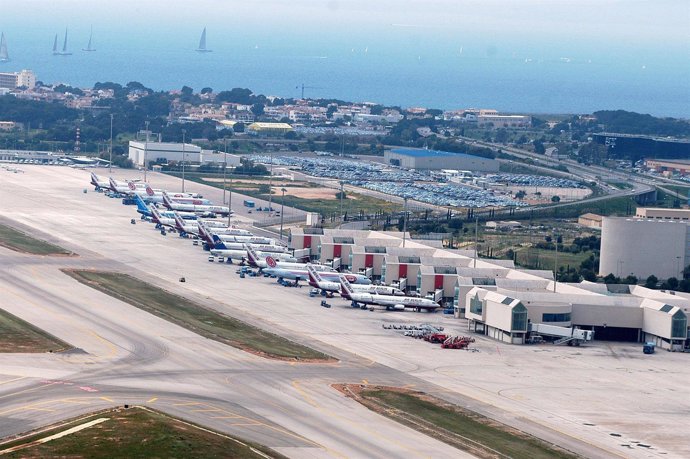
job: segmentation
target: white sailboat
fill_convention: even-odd
[[[83,48],[82,51],[91,52],[97,51],[96,50],[96,49],[92,47],[92,43],[93,27],[91,26],[90,34],[89,36],[89,40],[86,48]]]
[[[206,40],[206,27],[204,27],[204,28],[201,35],[198,48],[195,50],[198,52],[204,53],[211,52],[213,51],[211,49],[207,49]]]
[[[67,27],[65,30],[64,42],[63,43],[62,51],[58,51],[57,46],[57,33],[55,36],[53,48],[53,55],[58,55],[65,56],[72,55],[72,53],[67,51]]]
[[[8,53],[6,40],[3,32],[0,35],[0,62],[8,62],[10,59]]]

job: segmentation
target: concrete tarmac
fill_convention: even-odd
[[[470,408],[588,457],[690,457],[683,428],[690,403],[680,390],[690,374],[684,355],[662,353],[646,360],[636,345],[599,343],[579,349],[546,346],[516,347],[477,337],[478,352],[450,351],[381,328],[382,323],[439,323],[455,334],[466,334],[466,323],[443,315],[405,312],[361,311],[334,297],[331,310],[319,307],[319,299],[307,297],[308,288],[284,288],[267,278],[238,278],[234,266],[207,262],[207,253],[174,234],[163,237],[146,222],[129,223],[138,216],[133,208],[89,190],[87,171],[47,166],[21,166],[25,174],[11,174],[0,169],[0,220],[79,253],[79,257],[44,257],[20,254],[0,248],[0,286],[3,308],[79,348],[59,355],[0,355],[0,436],[7,436],[101,407],[128,404],[144,404],[216,429],[264,444],[292,457],[464,457],[456,449],[373,413],[329,387],[335,383],[389,384],[422,390]],[[123,271],[222,312],[338,357],[334,364],[300,364],[264,359],[202,337],[89,288],[58,271],[62,266]],[[195,183],[206,196],[213,191]],[[176,282],[183,275],[187,283]]]

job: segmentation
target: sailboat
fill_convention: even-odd
[[[66,27],[62,51],[58,51],[57,46],[57,35],[56,33],[53,48],[53,55],[58,55],[65,56],[72,55],[72,53],[67,51],[67,29]]]
[[[91,52],[97,51],[96,50],[96,49],[92,47],[92,43],[93,27],[91,27],[91,29],[88,43],[87,47],[82,49],[82,51]]]
[[[4,34],[5,33],[1,33],[0,36],[0,62],[8,62],[10,59],[8,53],[6,41]]]
[[[201,35],[198,48],[195,50],[198,52],[204,53],[211,52],[213,51],[211,49],[207,49],[206,42],[206,27],[204,27],[204,28]]]

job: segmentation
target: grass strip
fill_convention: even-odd
[[[75,255],[73,253],[53,244],[32,237],[20,231],[0,223],[0,245],[15,251],[20,252],[38,255]]]
[[[423,433],[481,458],[546,459],[573,459],[579,457],[530,435],[481,415],[420,392],[388,387],[364,387],[357,385],[338,385],[337,389],[352,397],[370,409]]]
[[[0,353],[29,353],[58,352],[66,350],[71,348],[71,346],[48,333],[19,318],[4,310],[0,309]]]
[[[204,307],[190,300],[122,273],[84,270],[73,270],[63,269],[65,273],[82,283],[152,314],[188,329],[200,335],[261,356],[284,360],[315,361],[323,362],[333,360],[330,356],[230,317]]]
[[[0,450],[25,445],[27,446],[2,456],[8,458],[84,457],[96,459],[157,457],[162,458],[182,458],[195,459],[199,458],[230,457],[239,459],[280,458],[285,457],[266,447],[241,440],[205,429],[152,410],[136,407],[128,409],[120,409],[104,411],[74,420],[29,436],[0,445]],[[63,437],[54,439],[44,443],[38,443],[42,439],[99,418],[107,418],[108,420]]]

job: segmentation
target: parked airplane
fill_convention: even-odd
[[[91,179],[90,183],[94,186],[96,190],[110,189],[110,182],[107,180],[99,178],[95,173],[91,172]]]
[[[205,205],[201,205],[178,203],[171,200],[167,193],[164,191],[162,192],[163,198],[163,203],[169,210],[200,212],[211,212],[226,216],[232,213],[228,206]]]
[[[327,292],[340,292],[341,286],[339,281],[331,281],[323,278],[322,275],[311,266],[306,267],[309,277],[309,283],[312,287],[320,289]],[[404,292],[394,287],[370,284],[366,285],[358,284],[351,284],[352,289],[356,292],[368,293],[378,295],[405,296]],[[345,274],[345,277],[348,278],[349,274]]]
[[[215,242],[215,247],[210,249],[211,255],[223,256],[235,259],[244,260],[247,255],[247,252],[245,248],[238,249],[234,249],[227,246],[221,240],[214,236]],[[295,262],[297,261],[290,253],[284,252],[283,253],[271,251],[269,252],[265,252],[260,249],[264,248],[273,249],[277,246],[254,246],[253,249],[261,256],[270,256],[281,262]]]
[[[245,258],[247,254],[245,246],[250,246],[259,256],[263,255],[264,257],[269,255],[275,257],[277,260],[280,254],[290,254],[289,250],[285,247],[271,244],[251,244],[236,242],[225,242],[217,235],[211,235],[215,248],[223,248],[233,250],[240,250],[244,253],[241,255]],[[290,261],[285,259],[281,258],[282,261]],[[289,257],[296,261],[294,257]]]
[[[248,235],[218,234],[213,234],[212,230],[205,227],[206,226],[202,223],[197,222],[199,229],[198,233],[200,238],[203,239],[209,248],[213,248],[215,246],[214,237],[215,236],[223,242],[226,243],[239,243],[260,244],[275,245],[275,240],[269,238],[251,235],[247,230]]]
[[[225,222],[217,221],[204,221],[203,223],[207,229],[218,234],[245,235],[252,234],[246,230],[226,226]],[[185,222],[179,215],[176,210],[174,213],[173,221],[174,219],[175,228],[182,234],[187,233],[195,236],[199,236],[199,229],[198,222]]]
[[[198,194],[194,193],[167,193],[173,202],[179,203],[199,205],[211,205],[211,200],[200,198]],[[133,190],[134,194],[141,195],[145,201],[153,203],[163,203],[163,195],[162,197],[163,190],[154,190],[147,184],[143,190],[137,189]],[[132,187],[132,183],[130,181],[130,188]]]
[[[270,268],[273,269],[283,269],[281,268],[289,269],[293,268],[300,269],[306,272],[307,263],[296,263],[292,262],[290,263],[278,262],[273,258],[269,256],[262,258],[250,245],[246,245],[247,259],[250,266],[256,267],[262,269]],[[324,270],[335,271],[332,267],[316,264],[314,264],[317,270]],[[307,279],[306,275],[302,277],[302,279]]]
[[[357,292],[353,289],[351,284],[344,275],[340,275],[339,280],[341,287],[341,296],[352,301],[353,306],[364,305],[384,306],[388,310],[404,310],[407,308],[413,308],[418,312],[424,309],[432,311],[440,307],[438,303],[429,299],[403,296],[383,295],[374,294],[362,292]]]
[[[129,184],[121,184],[117,183],[112,177],[110,178],[109,179],[109,189],[112,191],[116,193],[127,194],[131,194],[133,191]],[[135,188],[136,190],[136,185]]]
[[[152,218],[152,213],[148,206],[140,195],[136,194],[134,197],[137,208],[137,212],[143,216],[143,217]],[[206,215],[199,215],[195,213],[191,212],[177,212],[183,219],[190,220],[197,220],[197,218]],[[159,212],[161,216],[167,218],[173,218],[174,214],[173,211],[165,211]],[[211,215],[216,215],[214,214],[208,214]]]

